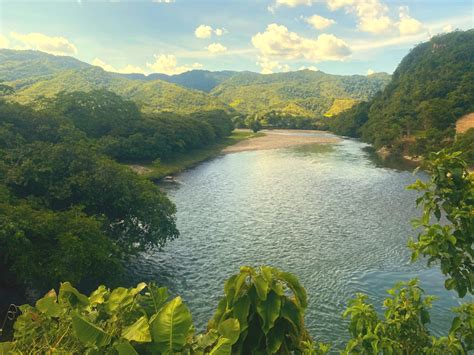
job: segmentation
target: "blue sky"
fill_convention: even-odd
[[[382,71],[391,73],[405,54],[416,44],[425,41],[435,34],[474,27],[474,0],[448,0],[401,1],[381,0],[216,0],[210,1],[194,0],[86,1],[42,1],[0,0],[0,47],[20,49],[37,49],[59,55],[70,55],[92,64],[101,66],[110,71],[176,74],[194,68],[213,70],[247,70],[266,73],[309,68],[336,74],[363,74]]]

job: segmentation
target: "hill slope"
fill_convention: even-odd
[[[32,103],[43,97],[51,97],[62,91],[88,91],[105,88],[134,101],[146,112],[173,111],[179,113],[188,113],[199,110],[226,109],[232,108],[245,114],[264,113],[276,111],[292,115],[322,118],[324,114],[330,116],[348,108],[359,101],[368,99],[383,88],[389,80],[390,75],[382,73],[366,76],[340,76],[307,70],[266,75],[249,72],[237,72],[229,71],[213,72],[202,70],[195,70],[177,75],[153,74],[146,76],[142,74],[125,74],[111,73],[73,58],[57,56],[35,51],[0,50],[0,80],[15,89],[15,93],[9,96],[11,100],[23,103]]]
[[[136,102],[144,112],[157,112],[170,111],[182,114],[190,113],[201,110],[228,109],[227,105],[221,103],[218,99],[200,91],[189,89],[157,79],[141,80],[128,79],[125,75],[107,72],[100,68],[90,65],[69,57],[59,57],[35,51],[22,51],[0,50],[0,80],[15,89],[15,93],[9,96],[10,100],[26,104],[34,103],[43,98],[53,97],[60,92],[85,91],[90,91],[98,89],[107,89]]]
[[[367,100],[379,91],[383,89],[390,79],[388,74],[382,73],[369,76],[362,76],[358,75],[348,76],[331,75],[320,71],[303,70],[301,71],[264,75],[248,72],[236,74],[223,82],[212,90],[211,94],[217,97],[235,109],[244,113],[265,112],[276,110],[298,115],[321,116],[329,110],[336,99],[351,99],[355,101]]]
[[[434,37],[429,41],[418,45],[405,56],[394,73],[392,79],[383,92],[363,107],[357,107],[339,115],[334,122],[333,129],[338,133],[363,137],[377,147],[394,145],[405,137],[412,139],[417,138],[418,143],[428,145],[439,146],[442,141],[453,137],[455,123],[461,116],[474,110],[474,30],[458,31]],[[423,150],[431,150],[426,145]]]

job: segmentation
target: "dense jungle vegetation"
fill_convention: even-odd
[[[148,113],[169,112],[188,114],[199,110],[204,111],[220,109],[245,115],[264,115],[275,110],[288,117],[297,116],[322,120],[325,113],[331,115],[349,107],[359,101],[369,99],[377,92],[384,88],[390,78],[389,74],[381,73],[365,76],[356,75],[350,76],[331,75],[319,71],[303,70],[291,73],[281,73],[266,75],[249,72],[234,72],[230,71],[214,72],[195,70],[176,75],[152,74],[145,76],[141,74],[121,74],[105,72],[103,69],[81,62],[74,58],[55,56],[36,51],[21,51],[0,49],[0,79],[13,91],[2,94],[10,101],[41,106],[44,98],[51,98],[61,92],[86,91],[101,89],[107,89],[135,102],[141,110]]]
[[[350,338],[343,349],[331,349],[330,344],[323,344],[311,338],[304,326],[304,312],[307,306],[306,291],[295,276],[271,267],[262,266],[258,269],[243,267],[225,282],[224,293],[205,332],[196,335],[190,311],[179,296],[171,299],[168,291],[153,284],[140,283],[134,289],[118,288],[111,290],[102,285],[88,296],[81,293],[68,282],[61,283],[58,293],[53,289],[33,305],[24,305],[19,308],[21,315],[15,320],[13,341],[0,343],[0,351],[16,353],[31,352],[37,353],[64,352],[68,353],[153,354],[185,353],[190,354],[230,354],[234,353],[253,354],[324,354],[331,350],[338,350],[345,354],[465,354],[474,349],[474,303],[466,303],[454,310],[452,325],[447,335],[439,337],[432,336],[427,327],[430,320],[430,309],[435,299],[425,293],[416,280],[397,284],[389,293],[383,304],[385,311],[382,318],[364,294],[357,294],[342,316],[349,319],[348,329]],[[449,154],[443,151],[431,155],[425,167],[431,176],[431,182],[418,181],[410,187],[423,193],[417,201],[423,208],[423,216],[415,222],[421,229],[417,238],[410,243],[414,260],[420,255],[429,256],[428,262],[440,262],[442,271],[446,276],[445,288],[456,290],[460,297],[473,293],[472,276],[474,271],[472,238],[474,230],[473,206],[474,202],[474,181],[458,153]],[[440,223],[441,213],[446,215],[448,223]]]
[[[154,247],[162,247],[166,242],[179,236],[175,224],[175,207],[153,183],[139,176],[118,162],[162,159],[166,160],[178,153],[187,152],[210,145],[229,135],[234,128],[230,118],[224,111],[198,112],[186,117],[173,114],[149,115],[142,114],[135,104],[107,91],[95,91],[88,93],[80,92],[64,93],[43,102],[43,109],[37,111],[21,105],[0,101],[0,243],[0,282],[38,287],[51,287],[63,279],[79,284],[83,281],[95,282],[119,275],[124,260],[141,251]]]
[[[386,145],[396,153],[404,152],[413,155],[423,155],[453,144],[455,132],[454,128],[456,120],[465,114],[474,111],[474,30],[468,30],[435,36],[428,42],[420,44],[411,50],[409,54],[402,60],[385,89],[371,100],[363,102],[340,114],[330,122],[330,127],[335,133],[361,138],[373,144],[377,149]],[[466,142],[472,142],[474,133],[471,129],[464,137],[459,137],[458,148],[469,148],[464,151],[468,160],[472,164],[474,146]]]

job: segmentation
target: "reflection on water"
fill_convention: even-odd
[[[423,263],[410,264],[410,251],[406,248],[407,238],[413,234],[409,221],[419,213],[415,208],[416,193],[404,188],[415,180],[411,172],[378,167],[364,150],[365,144],[352,140],[344,140],[337,144],[314,145],[288,149],[245,152],[222,156],[181,174],[178,178],[183,184],[164,187],[177,206],[178,227],[182,235],[166,247],[164,252],[152,253],[137,261],[130,270],[130,283],[142,280],[154,280],[169,287],[173,292],[181,294],[191,309],[196,326],[202,330],[210,318],[223,292],[223,282],[242,265],[270,265],[295,273],[308,291],[309,305],[307,312],[307,324],[314,337],[339,344],[347,337],[346,323],[340,317],[349,299],[357,292],[367,293],[376,305],[380,305],[386,290],[397,281],[419,277],[426,292],[440,296],[434,307],[431,328],[436,335],[447,329],[452,318],[449,309],[459,302],[454,292],[448,292],[443,289],[443,278],[436,268],[427,269]]]

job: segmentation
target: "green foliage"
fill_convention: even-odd
[[[253,117],[249,116],[245,121],[246,126],[251,129],[254,133],[256,133],[262,129],[262,125],[259,118],[257,117]]]
[[[159,288],[152,284],[140,283],[137,287],[128,289],[120,287],[113,290],[101,286],[88,297],[80,293],[67,282],[61,284],[58,295],[53,289],[36,302],[35,306],[25,305],[20,307],[22,313],[14,324],[14,337],[12,342],[0,344],[4,348],[9,347],[11,351],[39,353],[60,352],[74,353],[165,354],[183,353],[204,354],[256,353],[260,351],[271,354],[309,353],[324,354],[330,348],[323,344],[314,344],[304,327],[304,310],[307,304],[305,291],[294,276],[269,267],[263,267],[258,270],[243,266],[240,273],[230,278],[225,285],[225,296],[220,303],[215,316],[210,322],[206,333],[195,335],[191,314],[179,296],[171,300],[165,288]]]
[[[274,110],[292,115],[310,117],[321,117],[332,107],[338,107],[342,102],[335,99],[354,101],[368,100],[388,83],[390,75],[382,74],[367,76],[339,76],[306,70],[290,73],[281,73],[268,75],[246,72],[233,72],[229,71],[213,72],[195,70],[177,75],[153,74],[146,76],[139,74],[125,74],[111,73],[69,57],[53,56],[45,53],[28,51],[0,50],[0,77],[5,79],[5,84],[10,86],[16,91],[9,95],[10,99],[22,103],[31,103],[40,106],[45,98],[51,98],[61,92],[90,91],[106,89],[135,102],[143,112],[150,113],[172,112],[180,114],[189,114],[196,111],[235,110],[245,114],[264,113]]]
[[[460,158],[461,152],[451,153],[441,151],[430,155],[430,159],[424,164],[424,168],[428,171],[431,177],[431,181],[426,183],[418,180],[408,188],[424,193],[417,200],[417,204],[423,206],[423,213],[422,217],[414,221],[414,226],[423,230],[418,234],[417,241],[412,241],[408,244],[413,251],[412,258],[417,259],[419,255],[428,256],[428,263],[439,262],[443,273],[448,277],[444,286],[448,289],[455,289],[462,298],[468,292],[473,294],[474,278],[474,251],[473,247],[474,237],[474,180],[467,170],[467,164]],[[442,216],[446,218],[449,223],[441,223]],[[435,223],[430,222],[434,219]]]
[[[119,276],[122,262],[132,255],[150,248],[163,247],[167,241],[176,238],[178,234],[175,224],[175,207],[154,184],[138,176],[127,167],[121,166],[109,158],[121,161],[168,160],[177,155],[200,149],[221,141],[231,134],[234,125],[226,111],[197,112],[187,117],[169,114],[147,116],[140,112],[135,104],[111,92],[98,90],[89,93],[79,92],[61,93],[55,99],[42,100],[42,109],[38,111],[16,104],[0,101],[0,192],[7,197],[1,201],[0,238],[4,247],[0,249],[0,265],[4,271],[0,277],[10,283],[30,283],[37,287],[50,287],[60,281],[66,279],[76,283],[109,279],[114,269]]]
[[[307,306],[307,298],[305,289],[300,285],[296,277],[291,274],[283,272],[271,267],[263,266],[257,270],[250,267],[241,267],[240,273],[233,276],[225,283],[225,296],[219,303],[218,308],[213,318],[209,323],[209,329],[216,331],[230,320],[236,320],[240,327],[240,334],[233,344],[232,349],[233,353],[257,353],[261,352],[276,353],[301,353],[314,351],[319,344],[313,344],[304,326],[304,311]],[[321,349],[326,348],[321,344]]]
[[[335,99],[368,100],[388,83],[390,77],[386,74],[367,76],[342,76],[326,74],[320,71],[302,70],[302,71],[264,75],[249,72],[237,73],[214,88],[210,93],[240,112],[246,114],[258,114],[263,115],[271,111],[275,111],[294,116],[317,117],[321,118],[333,105]]]
[[[417,138],[418,142],[412,153],[419,155],[439,150],[452,143],[454,134],[453,128],[456,120],[466,113],[474,111],[474,91],[472,83],[474,78],[474,29],[466,31],[458,31],[433,37],[430,41],[418,45],[405,56],[394,73],[391,81],[381,94],[375,96],[364,108],[365,114],[361,115],[363,109],[353,109],[338,115],[331,124],[331,128],[337,133],[359,137],[375,145],[377,149],[383,146],[392,147],[405,137],[414,135],[415,130],[427,132],[426,138]]]
[[[55,353],[170,354],[178,353],[195,354],[327,354],[331,346],[312,341],[304,325],[304,312],[307,306],[306,292],[294,275],[266,266],[258,268],[242,267],[239,274],[234,275],[225,282],[224,296],[219,303],[205,333],[195,334],[191,314],[179,296],[170,300],[166,288],[160,288],[152,284],[141,283],[130,289],[121,287],[111,290],[102,285],[88,296],[82,294],[69,283],[61,283],[59,293],[51,290],[33,306],[27,305],[20,306],[21,314],[14,323],[14,335],[12,341],[0,344],[0,350],[13,353]],[[367,296],[359,294],[350,303],[343,316],[349,319],[349,339],[342,354],[465,354],[474,349],[474,306],[471,302],[458,307],[448,335],[437,338],[430,335],[427,326],[430,320],[429,310],[434,297],[426,296],[416,280],[398,284],[392,289],[387,291],[389,295],[383,303],[386,312],[380,319],[373,306],[367,302]]]
[[[469,166],[474,166],[474,127],[462,134],[457,134],[456,139],[452,147],[452,151],[461,151],[462,153],[461,157],[466,161]]]
[[[465,354],[473,348],[472,337],[474,326],[473,304],[465,304],[456,311],[461,315],[453,319],[451,330],[448,336],[437,338],[430,335],[426,325],[430,322],[429,308],[430,309],[434,298],[430,296],[424,296],[424,291],[419,287],[417,279],[397,284],[394,288],[387,291],[389,295],[384,301],[385,310],[383,320],[379,318],[373,306],[367,302],[367,296],[359,294],[349,302],[349,306],[343,316],[350,318],[349,329],[351,338],[347,344],[343,354]]]

